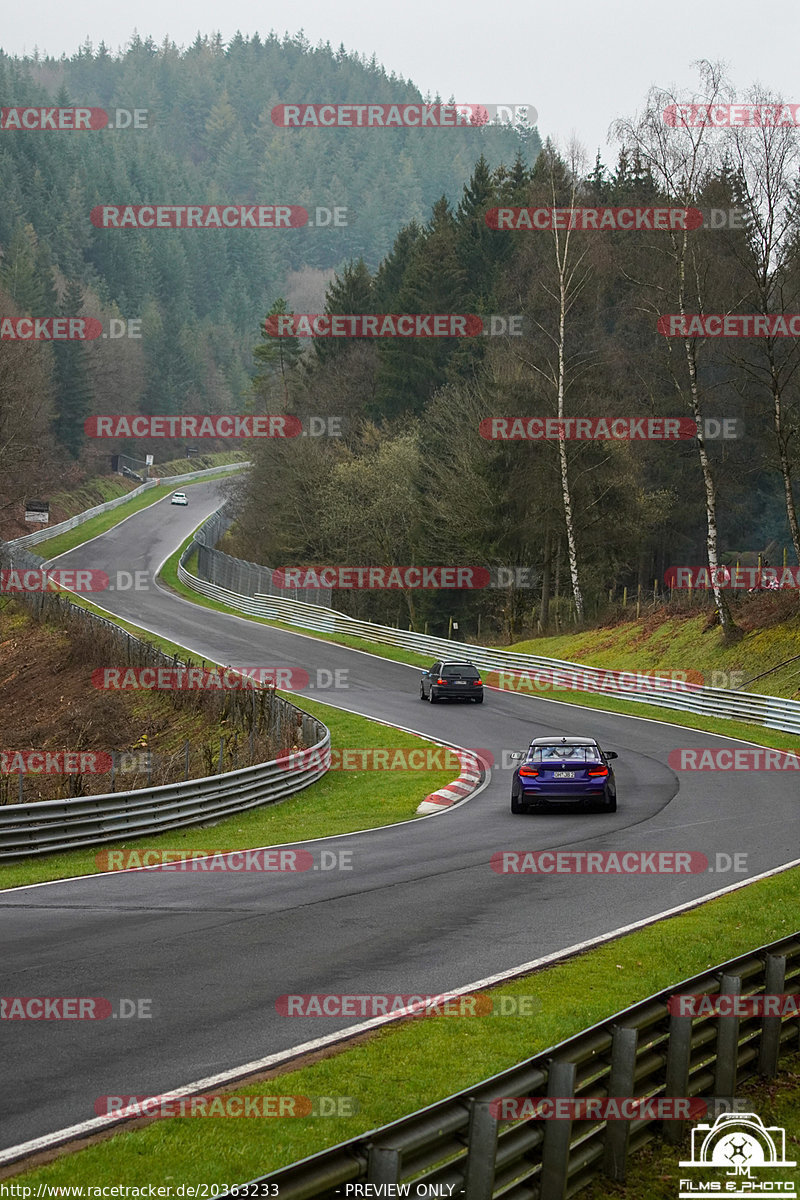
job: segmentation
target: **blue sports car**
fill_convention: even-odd
[[[603,750],[593,738],[564,736],[560,738],[546,737],[532,740],[526,755],[514,754],[510,757],[523,760],[513,773],[510,810],[517,815],[533,808],[554,805],[577,805],[597,808],[606,812],[615,812],[617,807],[615,777],[608,761],[619,757],[615,752]]]

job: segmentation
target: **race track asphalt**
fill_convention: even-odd
[[[618,811],[614,814],[566,813],[512,816],[509,806],[510,770],[496,767],[481,794],[444,815],[325,841],[324,848],[350,851],[350,870],[267,873],[113,873],[0,893],[1,995],[149,998],[152,1019],[0,1022],[3,1086],[0,1090],[0,1151],[92,1118],[98,1096],[158,1094],[353,1025],[353,1018],[285,1017],[275,1010],[283,993],[434,993],[454,989],[645,918],[782,864],[797,855],[787,832],[796,820],[796,782],[774,772],[757,794],[748,773],[698,772],[677,776],[666,763],[673,747],[738,744],[668,724],[585,709],[544,699],[488,690],[484,705],[423,705],[418,698],[419,669],[193,605],[159,586],[148,590],[108,592],[94,598],[110,611],[189,648],[197,655],[234,667],[277,666],[347,670],[348,688],[310,692],[311,697],[465,747],[488,748],[501,763],[503,751],[522,749],[532,737],[553,733],[592,735],[617,753]],[[187,487],[191,505],[184,510],[163,500],[60,559],[57,565],[147,572],[149,576],[219,501],[219,481]],[[747,853],[747,874],[502,875],[490,869],[496,851],[554,849],[692,851],[707,855]],[[318,856],[320,844],[302,844]]]

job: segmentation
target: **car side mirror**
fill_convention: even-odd
[[[617,752],[609,751],[604,750],[603,753],[606,758],[610,760],[613,759],[618,759],[619,756]]]

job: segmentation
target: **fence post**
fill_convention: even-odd
[[[539,1200],[565,1200],[568,1175],[572,1121],[568,1120],[547,1120],[545,1129],[542,1150],[541,1182]],[[552,1061],[548,1071],[548,1097],[574,1098],[576,1068],[574,1062]]]
[[[467,1159],[464,1180],[464,1200],[492,1200],[494,1183],[498,1127],[498,1123],[492,1114],[490,1102],[471,1099],[470,1110]]]
[[[612,1038],[611,1064],[608,1087],[609,1097],[633,1096],[638,1038],[638,1030],[634,1027],[614,1026]],[[609,1120],[606,1124],[604,1146],[604,1172],[607,1177],[619,1183],[625,1182],[630,1126],[630,1120]]]
[[[378,1147],[373,1145],[369,1150],[367,1173],[367,1181],[371,1183],[386,1184],[395,1184],[399,1181],[400,1163],[400,1151],[393,1148]]]
[[[667,1048],[665,1098],[685,1098],[688,1090],[693,1017],[671,1014]],[[662,1136],[667,1143],[676,1144],[682,1139],[684,1121],[676,1119],[664,1121],[662,1127]]]
[[[184,752],[185,758],[185,780],[188,780],[189,776],[190,756],[190,745],[188,739],[185,742]]]
[[[223,736],[220,739],[220,745],[218,765],[218,773],[222,773],[223,766],[224,752],[224,744],[225,740]]]
[[[762,1020],[761,1035],[759,1043],[758,1074],[772,1079],[777,1073],[777,1069],[780,1046],[781,1016],[764,1016]],[[765,993],[769,995],[782,994],[785,984],[786,956],[767,955],[765,975]]]
[[[738,1067],[738,1043],[740,1019],[737,1015],[718,1017],[714,1093],[715,1097],[733,1100],[735,1095]],[[740,996],[741,991],[741,977],[723,974],[720,983],[720,995]]]

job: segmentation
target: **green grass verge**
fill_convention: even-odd
[[[237,1087],[236,1094],[354,1097],[359,1109],[348,1118],[219,1119],[167,1119],[111,1138],[47,1166],[25,1173],[23,1183],[48,1185],[243,1182],[414,1111],[480,1081],[662,989],[764,943],[792,934],[797,928],[797,894],[800,872],[794,868],[497,989],[492,995],[533,997],[534,1015],[467,1017],[452,1016],[420,1017],[378,1031],[364,1043],[264,1082]],[[87,1098],[86,1112],[73,1114],[76,1121],[92,1115],[93,1098]],[[613,905],[613,881],[609,876],[609,906]],[[119,1080],[119,1094],[126,1094],[126,1080]],[[532,937],[529,957],[535,957],[536,947]]]
[[[474,1019],[450,1017],[418,1019],[378,1032],[369,1042],[264,1083],[238,1088],[238,1094],[349,1096],[358,1102],[358,1114],[346,1119],[289,1118],[272,1122],[173,1119],[121,1134],[24,1176],[24,1183],[71,1184],[241,1182],[398,1117],[470,1085],[691,974],[797,930],[796,896],[800,872],[793,870],[747,887],[499,990],[501,995],[535,995],[535,1016]],[[687,714],[585,694],[553,693],[547,698],[567,700],[570,704],[659,719],[785,748],[792,747],[793,736],[729,721],[710,721]],[[318,636],[394,660],[427,666],[427,659],[358,639]],[[172,561],[164,573],[165,580],[196,603],[222,611],[229,610],[181,588]],[[569,658],[573,655],[544,649],[538,640],[535,652]],[[279,817],[286,805],[260,812]],[[232,848],[256,844],[251,840],[224,844]],[[175,836],[165,835],[164,845],[178,846]],[[297,633],[295,626],[262,621]],[[219,848],[219,831],[207,848]],[[316,835],[307,831],[281,839]],[[170,642],[153,639],[173,651]],[[310,710],[325,707],[303,703]]]
[[[797,735],[770,729],[758,725],[664,708],[658,705],[622,700],[615,697],[569,690],[538,691],[532,681],[523,680],[513,694],[561,702],[578,707],[643,718],[649,718],[691,729],[719,734],[780,749],[796,749]],[[375,656],[420,667],[430,666],[430,658],[410,651],[371,642],[363,638],[308,630],[282,622],[244,614],[221,603],[204,597],[181,583],[177,575],[177,565],[180,555],[192,539],[188,538],[163,566],[160,579],[177,593],[200,607],[228,614],[233,613],[250,621],[366,652]],[[512,648],[531,653],[530,643]],[[623,664],[622,669],[635,669],[637,663]],[[486,702],[491,703],[494,692],[489,690]],[[639,670],[649,669],[638,663]],[[463,643],[453,643],[461,648]]]
[[[152,505],[172,493],[174,489],[171,485],[165,484],[150,489],[114,509],[99,515],[70,530],[38,543],[32,548],[33,552],[46,559],[52,559],[73,549],[108,531],[133,514]],[[213,479],[223,479],[236,472],[235,469],[229,472],[221,472]],[[185,483],[181,485],[183,491],[195,485],[191,483]],[[195,484],[207,482],[209,480],[196,480]]]
[[[129,516],[157,502],[170,494],[173,489],[165,485],[150,489],[112,510],[102,513],[78,526],[39,543],[31,548],[33,552],[45,559],[52,559],[71,550],[116,526]]]
[[[718,626],[709,623],[709,610],[678,616],[657,615],[623,622],[613,626],[521,641],[507,648],[513,651],[620,670],[639,670],[672,669],[702,672],[708,686],[733,687],[753,692],[796,698],[800,689],[800,661],[775,669],[777,665],[800,653],[800,617],[787,607],[791,598],[784,595],[777,602],[785,606],[783,620],[774,618],[763,627],[747,630],[739,641],[726,645],[721,639]],[[764,672],[770,672],[747,687],[742,686]],[[738,677],[731,679],[731,672],[739,672]],[[766,607],[772,601],[761,599]],[[769,618],[765,607],[764,619]]]

